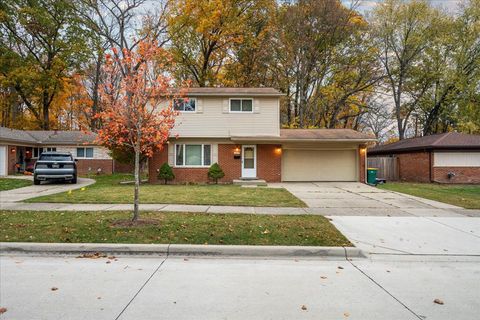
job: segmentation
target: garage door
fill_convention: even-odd
[[[7,158],[6,160],[7,154],[7,150],[6,146],[0,146],[0,176],[5,176],[7,172],[6,173],[7,165]]]
[[[357,181],[357,163],[356,150],[301,150],[287,149],[283,151],[282,160],[282,181]]]

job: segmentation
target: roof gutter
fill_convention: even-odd
[[[378,140],[371,138],[354,138],[348,139],[350,138],[334,139],[335,138],[329,139],[324,139],[312,138],[302,139],[296,138],[298,139],[280,138],[276,138],[254,137],[231,137],[231,141],[254,141],[277,142],[360,142],[358,143],[367,142],[373,142]]]

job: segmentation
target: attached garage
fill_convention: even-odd
[[[304,149],[284,149],[282,156],[282,181],[358,181],[359,163],[357,155],[357,150],[326,150]]]

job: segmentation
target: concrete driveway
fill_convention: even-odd
[[[53,194],[81,188],[95,183],[95,180],[86,178],[78,178],[77,184],[61,183],[53,183],[51,182],[43,183],[40,185],[34,185],[21,188],[4,191],[0,191],[0,203],[9,203],[22,201],[31,198]]]
[[[439,202],[380,189],[359,183],[283,183],[276,186],[285,188],[302,200],[310,207],[306,211],[327,216],[338,229],[356,246],[370,254],[423,255],[457,255],[480,256],[480,210],[467,210],[463,208]]]

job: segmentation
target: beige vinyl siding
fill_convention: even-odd
[[[282,181],[358,181],[359,171],[358,146],[345,145],[340,144],[336,146],[328,145],[309,145],[284,147],[282,158]]]
[[[90,146],[86,145],[84,146],[47,146],[50,147],[55,147],[57,152],[69,152],[74,156],[72,157],[77,158],[77,147],[82,148],[88,148],[92,147],[94,149],[93,152],[93,158],[80,158],[83,159],[108,159],[108,160],[112,159],[110,155],[109,154],[109,150],[106,148],[99,146]]]
[[[235,96],[230,96],[226,97],[197,97],[196,108],[196,112],[181,112],[177,117],[175,127],[172,132],[172,136],[177,134],[181,137],[203,137],[207,138],[218,137],[243,136],[259,135],[274,136],[279,136],[280,132],[279,125],[279,99],[275,97],[251,97],[253,100],[253,112],[240,113],[242,112],[230,113],[229,100]]]
[[[480,167],[480,152],[434,152],[434,166],[437,167]]]

